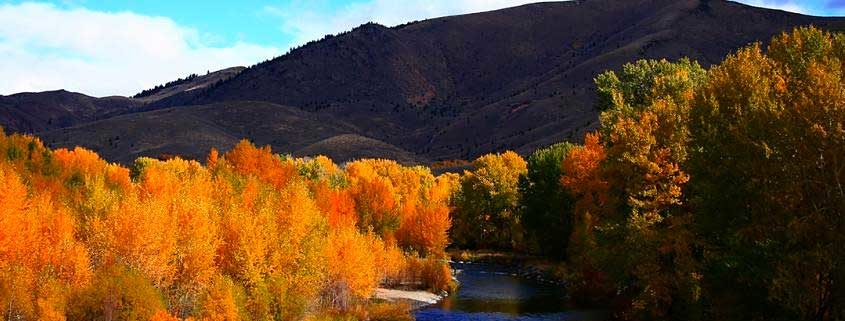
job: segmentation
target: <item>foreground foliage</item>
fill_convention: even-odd
[[[379,283],[417,285],[435,291],[451,289],[450,271],[443,261],[450,223],[448,204],[457,180],[451,175],[436,177],[423,167],[404,167],[387,160],[360,160],[340,168],[325,157],[294,159],[272,154],[269,148],[258,148],[245,141],[224,155],[212,150],[205,167],[196,161],[139,158],[131,170],[105,161],[92,152],[81,148],[50,151],[35,137],[0,134],[0,285],[0,311],[7,320],[57,319],[86,320],[164,320],[189,318],[215,320],[290,320],[326,314],[356,316]]]

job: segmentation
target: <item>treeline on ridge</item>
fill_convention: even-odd
[[[159,92],[163,89],[172,86],[180,85],[191,81],[199,77],[199,75],[195,73],[189,75],[184,78],[180,78],[163,84],[156,85],[155,87],[143,90],[140,92],[132,96],[132,98],[142,98],[151,96]]]

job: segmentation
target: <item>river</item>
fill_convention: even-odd
[[[417,310],[415,314],[417,321],[439,320],[452,321],[489,320],[549,321],[556,320],[579,320],[590,321],[603,319],[605,315],[599,312],[573,309],[566,304],[566,296],[560,286],[540,283],[517,276],[501,266],[475,263],[453,263],[452,268],[460,272],[456,276],[461,285],[457,292],[436,304]]]

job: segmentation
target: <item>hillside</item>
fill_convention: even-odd
[[[209,87],[233,77],[245,69],[245,67],[232,67],[209,73],[205,75],[199,76],[195,74],[184,78],[179,79],[144,91],[132,97],[145,102],[155,102],[181,93],[188,92]]]
[[[61,90],[48,92],[32,93],[22,93],[5,96],[0,96],[0,125],[10,132],[32,133],[61,128],[92,121],[102,119],[140,109],[144,104],[133,99],[122,97],[114,97],[96,98],[77,93]]]
[[[99,98],[62,90],[34,93],[21,93],[5,96],[0,95],[0,125],[10,132],[35,133],[70,127],[129,113],[141,112],[150,108],[150,103],[178,94],[208,87],[232,77],[244,69],[243,67],[232,67],[205,75],[172,82],[168,85],[148,90],[141,94],[131,97],[114,96]],[[85,141],[81,141],[76,144],[87,145]]]
[[[416,163],[417,158],[408,152],[386,143],[349,134],[361,131],[357,127],[331,117],[303,111],[297,108],[261,102],[238,102],[170,108],[147,112],[129,114],[72,127],[40,133],[46,143],[53,146],[73,146],[85,141],[85,146],[97,151],[107,159],[124,163],[129,163],[139,156],[157,156],[177,154],[193,159],[204,159],[212,147],[227,151],[243,138],[248,137],[257,144],[272,146],[275,151],[301,151],[305,153],[292,153],[297,156],[309,156],[324,154],[339,159],[351,159],[381,157],[394,154],[403,163]]]
[[[670,58],[691,57],[706,65],[716,62],[738,47],[764,39],[796,25],[811,24],[833,29],[845,27],[842,19],[815,18],[721,1],[638,0],[634,1],[599,0],[532,4],[498,11],[434,19],[391,28],[367,24],[341,35],[310,44],[290,54],[250,68],[229,81],[207,91],[189,92],[161,104],[174,105],[243,100],[268,101],[341,117],[367,128],[365,135],[420,152],[433,158],[471,158],[483,153],[505,149],[516,149],[523,153],[559,140],[579,138],[584,130],[596,126],[597,114],[592,107],[594,96],[592,80],[597,73],[640,58]]]
[[[376,140],[409,153],[420,160],[469,159],[488,152],[514,149],[523,154],[560,140],[579,140],[584,131],[597,126],[593,77],[602,70],[617,69],[624,63],[643,58],[693,58],[706,66],[721,60],[725,55],[738,48],[799,25],[811,24],[830,30],[845,30],[845,19],[811,17],[780,11],[756,8],[731,2],[710,0],[585,0],[534,4],[489,12],[432,19],[389,28],[371,22],[348,32],[308,44],[288,54],[218,78],[212,85],[167,88],[144,101],[143,111],[179,107],[199,110],[172,114],[176,117],[201,114],[201,106],[225,102],[242,106],[261,101],[284,107],[284,114],[295,109],[317,118],[355,125],[353,130],[342,126],[319,133],[298,130],[268,139],[250,136],[258,143],[266,142],[291,153],[323,139],[348,134]],[[121,117],[93,123],[68,122],[60,132],[49,126],[31,126],[33,131],[52,130],[41,134],[56,146],[84,145],[98,149],[118,129],[122,139],[144,139],[157,148],[132,151],[139,154],[165,152],[191,155],[194,142],[185,140],[198,130],[208,134],[207,144],[221,143],[223,149],[245,132],[218,131],[187,127],[163,128],[169,125],[188,125],[187,120],[169,119],[157,111],[152,114]],[[271,108],[260,108],[248,113],[233,112],[228,119],[219,119],[215,126],[230,128],[239,123],[272,119]],[[148,131],[122,122],[162,117],[152,128],[171,131],[175,134],[148,138]],[[8,116],[4,109],[2,124],[11,130],[29,129],[16,124],[39,111]],[[323,144],[306,151],[331,155],[338,144]],[[388,157],[393,157],[393,148],[377,149]],[[101,151],[107,158],[118,154]]]

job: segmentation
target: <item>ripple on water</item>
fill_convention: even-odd
[[[602,320],[601,314],[587,311],[572,310],[566,306],[566,295],[559,286],[538,283],[518,277],[503,267],[490,265],[465,263],[454,263],[452,267],[461,271],[457,276],[460,286],[458,292],[436,304],[416,311],[415,315],[418,321],[438,320],[455,321],[488,320],[546,321],[555,320]]]

